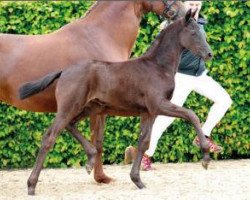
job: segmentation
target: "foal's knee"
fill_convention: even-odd
[[[47,152],[48,151],[49,151],[54,144],[55,142],[55,137],[52,137],[52,136],[48,138],[43,145],[43,148],[42,149]]]
[[[45,152],[49,151],[52,146],[54,145],[56,138],[56,137],[53,133],[53,129],[51,126],[45,135],[44,135],[43,139],[42,146],[41,150]]]

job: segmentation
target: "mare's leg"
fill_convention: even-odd
[[[84,138],[75,126],[75,124],[69,124],[66,128],[71,134],[83,147],[87,155],[88,159],[87,163],[86,164],[86,169],[88,173],[89,174],[90,174],[94,166],[95,161],[95,157],[97,153],[97,151],[95,147],[86,139]]]
[[[97,152],[96,159],[94,167],[94,179],[99,183],[108,183],[112,180],[110,177],[106,176],[104,172],[103,171],[102,161],[103,143],[103,139],[105,120],[106,116],[104,115],[92,115],[91,117],[90,115],[90,120],[91,138],[92,143],[96,148]]]
[[[35,165],[29,178],[27,182],[28,188],[28,194],[30,195],[34,195],[35,193],[35,189],[41,170],[43,166],[44,161],[48,152],[52,147],[55,143],[55,141],[61,130],[64,129],[67,124],[67,121],[62,118],[57,118],[59,119],[56,119],[52,126],[51,126],[43,137],[42,141],[42,145],[39,151],[37,159]]]
[[[195,113],[192,110],[177,106],[170,102],[166,100],[164,100],[159,107],[159,113],[156,113],[160,115],[165,115],[173,117],[177,117],[182,118],[192,123],[196,131],[200,141],[201,141],[201,148],[203,152],[203,160],[202,165],[206,170],[207,168],[210,160],[209,151],[209,146],[206,139],[204,134],[201,128],[200,120],[199,119]]]
[[[130,173],[131,180],[135,183],[138,188],[144,188],[145,186],[142,182],[140,176],[140,167],[142,158],[146,150],[148,149],[150,141],[151,132],[152,128],[155,118],[155,116],[152,116],[148,114],[144,114],[146,115],[141,116],[141,134],[139,139],[138,150],[137,156],[133,164],[132,169]]]

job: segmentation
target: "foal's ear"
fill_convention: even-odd
[[[191,9],[189,9],[186,14],[185,17],[185,23],[187,24],[192,16],[192,12]]]

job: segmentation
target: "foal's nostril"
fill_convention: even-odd
[[[213,55],[210,51],[210,53],[208,53],[208,57],[211,58],[213,57]]]

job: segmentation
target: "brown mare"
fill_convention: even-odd
[[[141,181],[139,172],[142,156],[148,147],[150,139],[152,125],[157,115],[163,115],[182,118],[192,123],[196,130],[201,143],[201,148],[204,154],[203,159],[203,165],[206,169],[210,160],[209,153],[209,148],[205,136],[202,131],[199,119],[193,111],[175,105],[170,102],[175,85],[174,78],[180,60],[180,56],[184,48],[191,50],[194,53],[206,60],[212,57],[211,50],[205,39],[199,31],[199,27],[193,17],[195,14],[189,10],[184,18],[175,22],[162,31],[153,44],[152,47],[145,55],[138,58],[122,62],[113,62],[90,60],[92,61],[84,61],[65,70],[50,74],[38,81],[24,85],[20,91],[20,96],[27,97],[39,92],[38,87],[42,90],[54,81],[59,78],[56,84],[56,90],[57,112],[56,117],[52,125],[44,136],[36,164],[32,172],[32,176],[37,180],[47,153],[54,144],[59,133],[71,123],[74,123],[86,117],[99,114],[104,115],[108,114],[113,115],[127,116],[129,115],[141,117],[141,134],[139,140],[138,153],[130,174],[132,181],[140,188],[146,187]],[[29,185],[29,191],[35,192],[36,181]]]
[[[130,55],[132,47],[136,39],[142,16],[146,13],[151,12],[161,15],[172,17],[184,16],[185,12],[185,6],[179,1],[172,1],[162,0],[156,1],[138,0],[136,1],[101,1],[95,4],[86,16],[71,23],[52,33],[44,35],[28,36],[21,35],[1,34],[0,39],[0,100],[16,107],[30,111],[37,112],[56,112],[55,87],[53,85],[43,92],[29,99],[22,101],[17,97],[19,87],[25,83],[43,76],[54,71],[63,70],[74,64],[79,62],[84,59],[94,59],[110,61],[124,61],[128,59]],[[94,177],[97,182],[101,182],[108,183],[111,179],[103,173],[101,158],[102,150],[102,133],[104,128],[105,116],[98,116],[91,116],[91,129],[92,141],[97,149],[96,163],[94,169]],[[74,126],[68,126],[67,128],[76,139],[84,146],[85,142]]]

